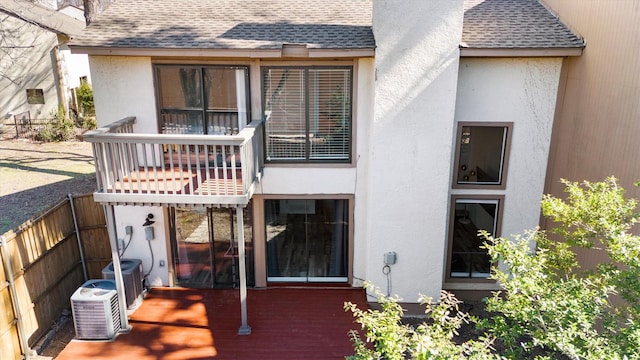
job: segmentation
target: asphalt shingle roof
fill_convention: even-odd
[[[464,22],[461,47],[466,48],[484,48],[488,49],[495,48],[507,49],[512,48],[580,48],[584,46],[584,42],[537,0],[465,0]]]
[[[286,0],[228,0],[212,1],[190,0],[117,0],[109,6],[102,15],[71,43],[81,46],[151,48],[177,48],[192,49],[196,48],[223,49],[270,49],[281,48],[282,44],[305,44],[308,48],[325,49],[355,49],[375,47],[371,25],[371,0],[326,0],[316,1]]]
[[[110,5],[103,14],[82,33],[71,41],[71,45],[86,47],[168,49],[280,49],[283,44],[300,44],[312,49],[374,49],[375,43],[372,28],[372,0],[221,0],[213,1],[191,0],[117,0]],[[461,42],[461,48],[493,49],[524,48],[578,48],[584,46],[583,41],[562,23],[537,0],[465,0],[464,27]]]

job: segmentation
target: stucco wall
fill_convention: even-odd
[[[366,180],[367,201],[364,207],[357,208],[358,215],[364,216],[366,249],[356,249],[357,253],[366,254],[365,271],[354,275],[370,281],[386,293],[388,281],[382,272],[384,252],[395,251],[398,256],[397,264],[391,266],[391,294],[397,294],[406,301],[416,302],[420,293],[437,298],[441,289],[447,201],[451,160],[453,126],[459,55],[458,47],[462,29],[463,5],[461,0],[436,2],[419,0],[399,2],[378,0],[374,2],[373,28],[376,39],[374,121],[371,126],[367,156],[368,166]]]
[[[80,86],[80,77],[86,76],[89,83],[91,83],[90,69],[89,66],[88,55],[84,54],[72,54],[67,45],[61,45],[60,50],[61,56],[64,62],[65,68],[65,87],[69,88],[75,88]]]
[[[462,58],[460,63],[455,121],[474,122],[513,122],[513,127],[505,190],[459,189],[451,190],[452,194],[470,194],[479,195],[496,194],[505,196],[502,222],[501,235],[508,237],[513,234],[522,234],[524,230],[534,228],[539,224],[540,202],[543,193],[546,169],[562,62],[562,58],[530,58],[510,59]],[[475,289],[490,287],[485,285],[446,284],[447,289]]]
[[[128,116],[135,116],[137,120],[134,131],[142,133],[157,133],[156,106],[153,84],[153,72],[150,58],[134,57],[89,56],[89,61],[91,72],[95,106],[98,125],[103,126]],[[169,285],[168,265],[171,261],[167,258],[168,240],[166,230],[163,207],[119,206],[115,208],[116,224],[119,239],[126,239],[125,226],[129,225],[133,227],[132,242],[123,257],[128,258],[142,259],[145,274],[151,267],[151,253],[149,245],[153,251],[154,259],[153,270],[149,277],[150,285],[154,286]],[[142,225],[148,213],[154,214],[154,225],[155,239],[149,242],[145,238],[144,229]],[[162,259],[165,263],[164,267],[158,266]]]
[[[0,58],[0,115],[0,121],[9,124],[13,124],[13,118],[10,114],[15,114],[27,111],[31,111],[31,118],[36,119],[50,118],[51,111],[57,111],[58,97],[55,81],[53,50],[57,44],[57,35],[32,24],[30,24],[6,15],[1,26],[4,33],[3,41],[6,48]],[[26,89],[43,89],[45,100],[45,104],[27,104]]]
[[[98,125],[102,126],[129,116],[136,116],[137,120],[135,131],[141,133],[157,133],[157,117],[154,90],[153,72],[150,58],[140,57],[124,57],[90,56],[89,61],[93,86],[95,107]]]
[[[121,258],[142,259],[143,271],[145,275],[149,273],[148,280],[149,285],[154,286],[165,286],[169,284],[169,276],[168,272],[170,261],[167,251],[167,238],[165,230],[166,226],[163,209],[159,207],[123,206],[116,206],[115,210],[117,234],[120,243],[129,244]],[[153,214],[155,223],[150,227],[153,227],[155,236],[153,240],[146,240],[145,233],[145,227],[142,226],[148,214]],[[126,234],[125,227],[129,225],[132,226],[132,233],[130,237]],[[160,267],[161,262],[165,265]]]

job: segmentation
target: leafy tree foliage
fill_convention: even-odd
[[[562,199],[547,195],[542,200],[542,213],[555,224],[547,231],[536,229],[511,239],[490,237],[485,231],[485,245],[494,263],[492,276],[503,288],[485,301],[487,309],[493,316],[476,320],[485,335],[478,340],[457,344],[453,338],[461,325],[469,320],[469,316],[459,310],[459,300],[444,291],[436,305],[429,299],[424,299],[428,320],[416,328],[402,324],[403,311],[396,299],[378,295],[382,310],[361,310],[351,303],[344,307],[351,311],[365,333],[364,338],[356,331],[350,333],[355,353],[350,359],[553,359],[640,359],[640,237],[630,232],[640,218],[636,212],[637,200],[625,198],[625,193],[612,176],[602,182],[571,182],[564,180],[566,197]],[[591,269],[582,269],[577,259],[576,249],[605,251],[610,260]]]
[[[469,323],[469,315],[459,309],[460,302],[453,294],[442,291],[439,302],[433,303],[431,298],[422,296],[421,302],[426,308],[425,313],[428,320],[415,328],[402,322],[404,312],[397,298],[384,296],[381,292],[376,291],[381,310],[366,309],[362,310],[352,303],[345,304],[345,310],[351,311],[364,332],[364,339],[358,331],[352,330],[350,334],[355,354],[346,358],[353,360],[387,359],[392,360],[417,359],[475,359],[479,360],[499,358],[491,352],[492,339],[482,337],[480,341],[470,340],[460,344],[454,342],[453,337],[458,334],[458,329],[465,323]]]
[[[537,353],[561,354],[572,359],[609,359],[640,358],[640,243],[640,237],[629,233],[638,219],[636,200],[625,198],[623,189],[618,186],[616,179],[611,177],[601,182],[589,182],[577,183],[564,180],[566,199],[545,196],[542,202],[542,212],[556,224],[548,233],[538,230],[512,240],[488,237],[487,248],[494,262],[503,264],[494,271],[493,277],[505,288],[487,300],[487,310],[497,312],[499,316],[483,320],[482,325],[503,342],[509,358],[531,358]],[[592,269],[582,269],[576,258],[575,248],[604,250],[611,260]],[[540,358],[555,358],[553,355],[535,355]],[[534,252],[530,247],[531,243],[538,244]],[[560,241],[552,240],[559,237]]]

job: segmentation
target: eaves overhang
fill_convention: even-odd
[[[460,56],[463,57],[560,57],[581,56],[583,52],[583,47],[555,48],[476,48],[460,47]]]
[[[259,49],[205,48],[153,48],[93,46],[81,46],[72,44],[68,46],[73,54],[83,54],[99,56],[167,57],[213,58],[312,58],[316,59],[327,58],[354,58],[373,57],[376,49],[370,48],[335,49],[317,48],[309,48],[302,46],[288,46],[286,44],[279,48]]]

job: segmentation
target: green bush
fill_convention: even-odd
[[[493,261],[504,265],[494,269],[493,277],[505,288],[487,300],[487,310],[496,312],[498,316],[483,320],[482,325],[505,345],[505,355],[511,358],[546,358],[538,354],[546,354],[547,358],[556,358],[559,353],[571,359],[640,359],[640,237],[628,232],[638,220],[635,199],[625,199],[623,189],[618,186],[615,178],[609,178],[602,182],[573,183],[563,180],[567,196],[565,200],[546,195],[542,202],[542,213],[556,224],[547,233],[537,230],[513,240],[488,238],[486,246]],[[576,248],[605,251],[612,261],[598,265],[595,269],[581,269],[576,258]],[[534,252],[531,248],[532,243],[538,244]]]
[[[95,111],[94,102],[93,91],[91,87],[88,82],[83,82],[76,90],[77,101],[80,108],[81,116],[85,118],[95,117]]]
[[[566,200],[546,195],[542,202],[542,214],[553,222],[553,228],[545,231],[537,229],[511,239],[491,237],[484,231],[485,245],[495,265],[491,275],[503,289],[485,300],[490,317],[475,319],[484,335],[461,344],[452,340],[461,325],[469,320],[469,316],[459,310],[459,301],[444,291],[437,305],[425,298],[427,321],[415,328],[402,324],[402,309],[396,300],[377,293],[382,310],[361,310],[349,303],[344,307],[351,311],[364,332],[364,338],[356,331],[349,332],[355,353],[349,359],[590,359],[640,359],[640,237],[630,232],[639,219],[636,200],[627,198],[614,177],[601,182],[576,183],[565,181]],[[584,251],[605,251],[610,260],[592,269],[581,269],[575,252],[579,247]]]
[[[96,129],[97,127],[97,121],[95,117],[96,116],[92,116],[86,117],[82,115],[78,117],[78,126],[83,129],[90,130]]]
[[[63,106],[59,106],[57,113],[50,114],[53,119],[54,120],[38,131],[36,135],[36,140],[46,142],[55,142],[68,141],[74,138],[75,134],[74,126],[74,122],[65,115]]]
[[[364,339],[357,330],[349,331],[355,354],[346,358],[350,360],[363,360],[384,359],[393,360],[416,359],[475,359],[479,360],[492,359],[499,359],[499,356],[491,353],[493,339],[482,337],[480,341],[472,340],[457,344],[453,339],[462,325],[470,321],[469,315],[458,308],[461,303],[453,294],[443,291],[438,302],[433,303],[431,298],[421,296],[421,302],[425,307],[426,321],[415,328],[402,322],[404,312],[397,298],[388,297],[376,291],[381,310],[369,309],[365,310],[359,309],[354,303],[345,303],[345,310],[351,311],[364,332]]]

